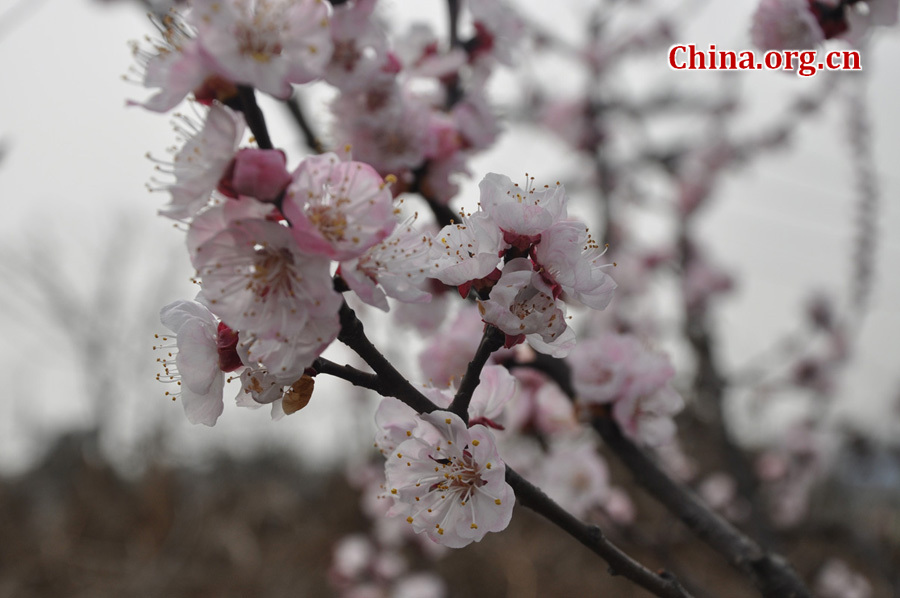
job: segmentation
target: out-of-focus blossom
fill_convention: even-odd
[[[514,61],[515,48],[520,43],[525,31],[524,22],[514,9],[505,0],[471,0],[468,4],[476,29],[476,36],[472,50],[475,57],[491,56],[503,64],[512,65]]]
[[[155,112],[167,112],[176,106],[190,93],[201,86],[211,78],[215,78],[215,63],[202,49],[199,41],[195,39],[193,28],[176,15],[169,15],[158,24],[162,38],[158,40],[149,40],[153,47],[149,50],[136,43],[132,43],[132,52],[138,64],[136,71],[145,87],[156,90],[146,102],[128,102],[132,105],[140,105]],[[222,81],[218,84],[223,88],[224,95],[236,94],[236,88],[228,81]],[[211,81],[209,85],[211,89],[217,81]]]
[[[540,485],[557,503],[577,517],[584,518],[595,508],[600,506],[607,500],[609,491],[609,473],[605,462],[592,442],[581,439],[554,443],[541,465]]]
[[[334,50],[325,72],[325,80],[345,92],[358,91],[372,86],[374,82],[388,80],[394,76],[386,70],[388,58],[388,42],[384,30],[373,16],[376,0],[351,0],[340,5],[335,8],[331,24],[331,33]]]
[[[286,170],[286,157],[283,151],[252,148],[246,148],[241,150],[236,154],[228,172],[219,184],[219,190],[232,197],[243,195],[252,197],[264,202],[276,200],[292,180],[291,174]]]
[[[203,126],[198,130],[192,120],[182,116],[176,125],[176,131],[186,138],[185,144],[176,155],[171,165],[162,163],[156,169],[161,172],[167,172],[175,177],[175,182],[166,184],[155,180],[153,190],[166,190],[172,195],[170,203],[158,211],[161,215],[178,220],[190,219],[208,205],[212,194],[233,159],[243,137],[245,128],[243,116],[220,104],[214,102],[207,113]]]
[[[292,90],[291,84],[309,82],[321,76],[331,56],[332,46],[329,22],[330,5],[323,0],[194,0],[188,19],[195,28],[204,52],[214,60],[219,73],[238,83],[246,84],[281,99],[289,97]]]
[[[834,558],[828,560],[822,567],[816,579],[815,586],[816,598],[871,598],[873,594],[872,586],[866,578],[853,570],[842,560]]]
[[[644,348],[637,339],[629,335],[607,334],[599,338],[585,341],[579,347],[579,351],[570,358],[573,374],[573,383],[578,394],[579,403],[589,408],[593,404],[612,404],[612,415],[625,434],[648,445],[658,446],[671,440],[675,431],[675,425],[671,418],[683,408],[683,401],[679,394],[668,385],[675,372],[667,357]]]
[[[809,0],[761,0],[752,20],[751,35],[754,45],[763,50],[811,49],[820,45],[825,38],[823,31],[810,9]]]
[[[480,342],[484,328],[484,324],[475,306],[465,305],[446,329],[433,336],[430,343],[420,352],[418,362],[426,380],[436,387],[446,386],[461,379]]]
[[[394,174],[398,177],[423,165],[431,141],[428,137],[431,109],[423,100],[403,90],[394,82],[378,85],[359,92],[342,94],[332,105],[334,116],[334,137],[339,144],[348,144],[351,148],[355,159],[369,164],[383,175]]]

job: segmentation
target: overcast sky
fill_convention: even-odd
[[[142,262],[135,262],[134,287],[165,272],[179,281],[166,301],[191,295],[187,255],[169,250],[181,242],[180,234],[154,214],[165,198],[143,189],[152,169],[144,154],[161,154],[174,140],[166,117],[125,106],[125,98],[146,98],[145,91],[120,79],[132,63],[126,42],[150,31],[143,11],[127,2],[110,5],[84,0],[29,0],[36,4],[9,28],[0,26],[0,139],[6,151],[0,166],[0,192],[5,216],[0,221],[3,243],[22,252],[44,245],[81,293],[94,286],[110,230],[120,227],[126,214],[140,224]],[[842,101],[837,101],[823,114],[804,124],[790,150],[773,154],[728,178],[720,191],[721,202],[703,218],[703,236],[717,258],[739,277],[740,291],[722,306],[720,332],[728,363],[742,363],[795,325],[801,302],[812,287],[846,291],[851,256],[853,192]],[[895,75],[900,52],[900,36],[894,31],[881,32],[864,58],[882,202],[875,293],[858,344],[857,359],[841,393],[843,409],[883,436],[898,428],[883,415],[898,392],[900,279],[896,274],[900,256],[899,160],[900,156],[900,82]],[[0,467],[18,467],[34,447],[34,426],[52,429],[90,422],[89,401],[65,390],[97,374],[74,360],[49,321],[8,314],[1,355],[11,379],[0,395]],[[315,400],[309,412],[272,425],[263,411],[250,414],[229,404],[217,428],[190,427],[177,408],[160,417],[161,393],[151,388],[152,396],[127,398],[135,404],[116,412],[123,440],[151,418],[168,418],[183,452],[201,446],[254,444],[264,434],[268,442],[292,442],[314,457],[330,454],[326,438],[343,429],[334,409]],[[728,49],[748,48],[747,30],[754,0],[738,0],[697,7],[682,41]],[[488,170],[516,174],[543,168],[549,177],[567,166],[563,147],[552,143],[531,144],[516,136],[474,162],[475,184]],[[753,116],[763,122],[779,112],[779,103],[817,85],[816,77],[805,80],[782,74],[747,73],[740,83],[752,101]],[[384,0],[385,10],[397,21],[436,11],[433,22],[442,23],[444,3],[437,0]],[[535,1],[529,10],[565,34],[579,26],[579,20]],[[665,73],[665,77],[694,77],[699,85],[710,80],[712,73]],[[0,20],[24,0],[0,0]],[[152,326],[145,337],[133,339],[136,346],[150,346]],[[338,393],[337,402],[351,400],[347,393]],[[576,7],[593,4],[572,0]]]

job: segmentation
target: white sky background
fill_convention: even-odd
[[[148,194],[143,187],[152,172],[144,153],[160,154],[175,141],[166,117],[123,105],[126,98],[146,98],[144,89],[120,81],[132,61],[126,42],[149,32],[149,25],[136,3],[103,4],[84,0],[47,0],[12,29],[0,31],[0,138],[7,152],[0,164],[1,247],[14,247],[22,256],[43,250],[54,257],[44,272],[62,273],[74,296],[84,296],[114,269],[101,265],[111,232],[134,221],[138,248],[127,275],[129,290],[111,328],[122,333],[116,342],[134,347],[133,359],[153,360],[151,335],[163,328],[153,322],[162,303],[192,295],[189,263],[178,232],[154,214],[166,197]],[[715,260],[737,276],[740,290],[721,305],[719,331],[727,363],[743,363],[797,324],[801,303],[812,287],[837,290],[847,297],[855,196],[846,144],[846,121],[840,100],[802,126],[791,146],[729,176],[718,192],[716,205],[704,215],[703,237]],[[900,45],[897,29],[879,32],[864,60],[881,196],[876,286],[854,361],[841,393],[841,409],[884,438],[897,432],[898,414],[889,403],[899,394],[900,280],[895,273],[900,257],[900,223],[898,158],[900,154],[900,83],[895,75]],[[0,469],[21,469],[52,430],[91,423],[92,405],[83,388],[110,375],[110,366],[90,356],[91,338],[72,346],[50,317],[38,318],[25,308],[3,305],[0,356],[8,374],[0,395]],[[240,452],[243,447],[290,443],[315,461],[334,454],[335,439],[353,437],[353,424],[340,417],[341,409],[355,408],[349,385],[334,385],[340,392],[318,392],[308,410],[272,424],[266,411],[237,410],[226,394],[226,411],[215,429],[189,425],[179,407],[162,399],[160,389],[143,381],[125,381],[113,412],[114,431],[107,446],[122,452],[147,424],[164,420],[176,455],[224,446]],[[527,171],[550,178],[573,168],[561,143],[518,134],[474,162],[474,185],[488,171],[504,172],[515,178]],[[737,0],[695,5],[697,14],[679,41],[728,49],[747,49],[749,20],[756,0]],[[769,122],[786,100],[819,85],[818,77],[802,80],[791,75],[758,72],[741,74],[741,84],[760,122]],[[438,31],[444,31],[443,0],[382,0],[395,21],[428,16]],[[529,11],[563,34],[579,29],[584,21],[534,0]],[[23,270],[21,258],[1,253],[4,291],[0,297],[17,296],[24,283],[8,276],[8,271]],[[716,73],[664,72],[669,81],[717,85]],[[292,129],[278,129],[280,111],[264,104],[276,144],[298,139]],[[149,313],[141,303],[153,297],[163,274],[177,281]],[[545,73],[562,87],[573,83],[565,72]],[[299,147],[286,144],[291,165],[298,161]],[[19,1],[0,0],[0,18]],[[592,6],[593,2],[569,0],[573,6]]]

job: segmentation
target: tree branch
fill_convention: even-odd
[[[748,576],[763,596],[767,598],[810,598],[810,593],[800,578],[783,557],[765,551],[755,542],[707,507],[690,491],[667,476],[655,462],[623,435],[614,421],[607,417],[594,418],[593,426],[599,432],[606,444],[629,469],[637,482],[679,519],[702,540],[719,552],[736,568]]]
[[[518,503],[540,514],[565,531],[602,558],[609,564],[608,572],[613,576],[621,575],[657,596],[669,598],[687,598],[691,596],[680,584],[674,576],[666,572],[654,573],[630,557],[606,538],[599,526],[586,524],[561,507],[540,489],[529,482],[508,466],[506,470],[506,480],[514,490]]]
[[[379,393],[385,396],[392,396],[401,400],[419,413],[429,413],[437,409],[437,406],[420,393],[403,375],[399,373],[372,343],[366,336],[362,322],[358,319],[354,311],[344,301],[339,312],[341,327],[338,339],[353,350],[372,368],[379,379],[379,385],[388,392]]]
[[[412,171],[413,177],[413,181],[409,189],[410,193],[418,193],[426,202],[434,215],[438,226],[442,227],[461,220],[459,214],[455,213],[449,205],[441,203],[431,196],[424,187],[422,183],[429,167],[429,161],[426,160],[422,165]]]
[[[321,140],[312,128],[303,111],[298,95],[295,93],[292,97],[285,101],[285,105],[302,133],[305,143],[309,149],[318,154],[324,153],[325,149]]]
[[[274,147],[271,141],[263,113],[256,101],[254,88],[246,85],[238,85],[238,98],[240,102],[240,108],[244,115],[247,123],[258,145],[262,149],[273,149]]]
[[[487,325],[480,343],[473,358],[468,365],[458,390],[448,410],[459,416],[468,424],[468,409],[473,394],[480,381],[480,376],[482,369],[492,353],[504,345],[505,334],[492,325]]]

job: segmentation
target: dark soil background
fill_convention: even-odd
[[[244,461],[221,459],[200,470],[150,466],[136,479],[123,479],[99,456],[91,435],[70,435],[61,439],[40,465],[25,475],[0,481],[0,598],[55,597],[312,597],[337,595],[327,581],[333,546],[344,534],[367,531],[367,524],[357,510],[358,496],[340,474],[325,476],[306,473],[293,457],[273,453]],[[625,580],[609,575],[603,562],[571,538],[525,509],[517,508],[510,528],[467,548],[454,551],[434,566],[454,597],[635,597],[649,595]],[[747,582],[640,491],[629,488],[639,507],[638,525],[631,531],[605,529],[623,548],[650,566],[675,572],[698,596],[749,597],[757,595]],[[883,537],[875,544],[845,530],[849,527],[820,522],[789,533],[779,548],[809,581],[828,556],[839,556],[872,580],[878,598],[892,596],[884,576],[900,558],[896,546]],[[428,565],[420,556],[411,555],[414,570]],[[627,480],[625,472],[614,471],[614,479]]]

